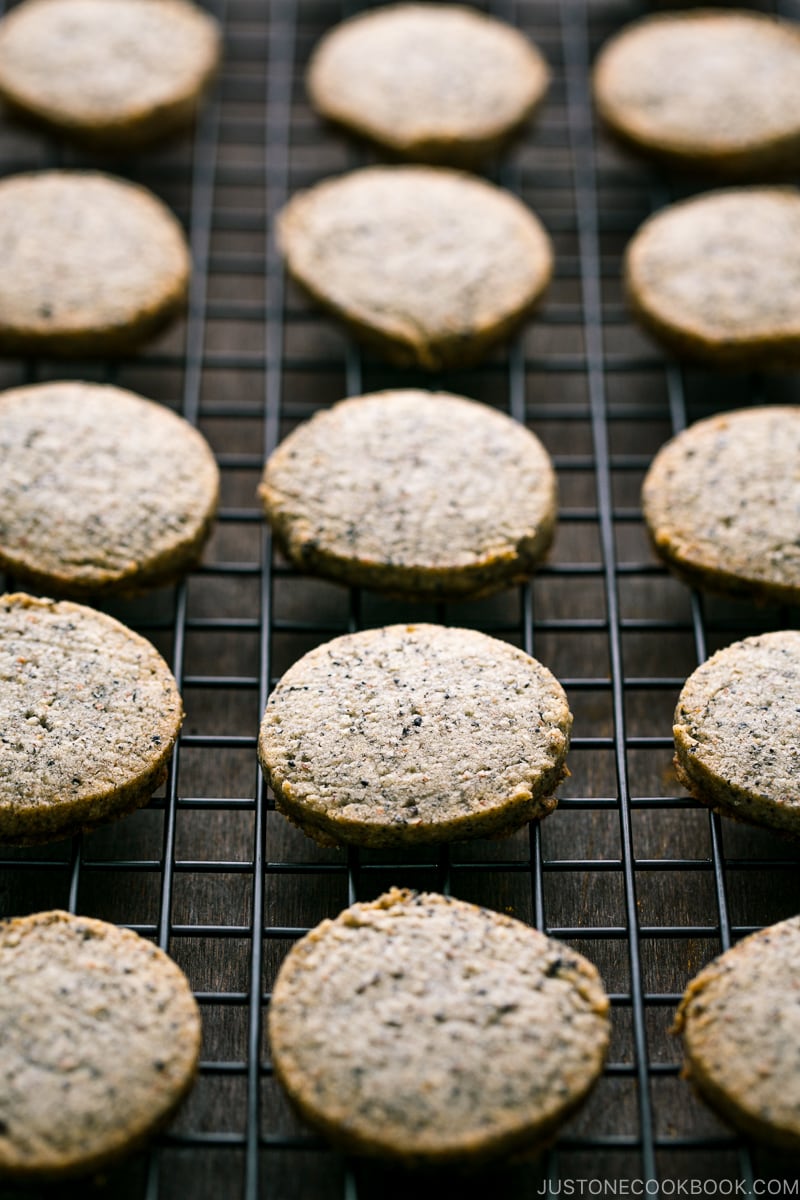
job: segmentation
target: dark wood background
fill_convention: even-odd
[[[796,1177],[797,1163],[745,1147],[694,1098],[678,1074],[680,1051],[669,1031],[676,1001],[691,976],[733,938],[799,910],[798,846],[757,830],[714,820],[683,796],[671,766],[671,715],[680,685],[704,654],[749,632],[797,624],[797,613],[694,598],[651,558],[639,512],[640,483],[651,456],[683,421],[744,404],[800,400],[797,380],[681,371],[630,324],[620,289],[620,256],[629,236],[653,208],[707,184],[669,178],[617,150],[592,123],[585,65],[608,34],[646,9],[634,0],[511,0],[485,5],[535,37],[554,68],[553,86],[538,123],[488,175],[519,193],[540,215],[556,243],[556,277],[541,313],[514,344],[476,369],[433,378],[395,370],[361,354],[292,285],[286,285],[269,233],[274,213],[296,188],[374,159],[373,152],[322,125],[306,105],[303,67],[318,36],[352,9],[338,0],[216,0],[211,6],[225,25],[226,56],[219,83],[194,134],[128,160],[98,162],[46,135],[0,120],[1,173],[51,166],[99,166],[149,185],[174,208],[190,232],[196,271],[189,315],[137,357],[114,363],[4,361],[0,387],[64,376],[117,382],[185,413],[208,436],[223,469],[222,513],[204,563],[182,586],[108,608],[152,638],[179,674],[188,715],[169,786],[149,808],[78,842],[1,854],[0,910],[4,916],[69,905],[157,938],[186,970],[204,1008],[203,1072],[192,1096],[159,1146],[96,1182],[54,1189],[57,1196],[299,1200],[403,1195],[532,1197],[548,1179],[640,1179],[652,1168],[664,1179],[747,1180],[750,1174]],[[614,1001],[614,1036],[607,1075],[549,1154],[476,1176],[408,1179],[398,1172],[348,1163],[319,1143],[291,1115],[271,1076],[262,1020],[276,969],[296,935],[358,897],[371,899],[391,884],[438,888],[513,914],[570,941],[597,963]],[[267,686],[305,650],[340,631],[405,619],[430,619],[482,628],[533,650],[566,684],[575,718],[571,771],[555,815],[509,839],[391,856],[321,850],[286,823],[259,789],[254,743]],[[349,393],[399,385],[443,386],[525,418],[556,459],[562,516],[550,564],[528,588],[445,608],[395,603],[293,575],[271,552],[254,494],[265,453],[299,420]]]

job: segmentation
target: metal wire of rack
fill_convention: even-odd
[[[296,422],[348,393],[435,382],[365,357],[286,280],[270,231],[276,213],[295,189],[372,159],[371,153],[316,121],[303,96],[301,70],[318,35],[358,6],[335,0],[207,0],[226,30],[226,65],[193,136],[108,168],[148,184],[177,210],[189,231],[195,267],[187,319],[137,357],[112,363],[4,362],[1,386],[65,376],[117,382],[174,407],[202,429],[214,448],[223,475],[223,509],[204,565],[179,587],[108,606],[110,611],[149,636],[168,657],[184,694],[188,717],[163,795],[142,812],[70,844],[0,853],[1,915],[64,906],[121,923],[159,942],[186,969],[204,1012],[204,1045],[199,1084],[173,1128],[152,1150],[95,1185],[98,1194],[164,1200],[179,1196],[287,1200],[451,1193],[531,1197],[568,1180],[743,1180],[796,1175],[797,1163],[751,1149],[716,1121],[679,1080],[679,1051],[666,1032],[686,981],[704,962],[747,932],[798,911],[797,848],[766,833],[730,826],[683,796],[671,770],[671,711],[683,679],[708,652],[742,634],[797,623],[797,613],[702,599],[675,583],[649,553],[638,504],[639,485],[653,453],[670,434],[705,413],[764,400],[797,401],[797,382],[680,370],[637,333],[628,320],[619,287],[620,250],[641,219],[684,186],[619,153],[595,127],[588,67],[599,42],[642,10],[635,0],[500,0],[482,6],[525,29],[543,48],[554,70],[554,84],[538,125],[493,174],[540,213],[557,246],[556,278],[543,311],[516,342],[481,367],[436,378],[435,384],[503,408],[535,429],[555,457],[561,493],[560,531],[549,563],[530,585],[477,603],[410,606],[296,576],[273,550],[253,494],[264,457]],[[286,1107],[272,1076],[263,1025],[272,978],[291,943],[319,920],[392,884],[436,888],[507,911],[574,945],[598,963],[613,1001],[614,1035],[609,1064],[594,1096],[545,1156],[469,1178],[411,1180],[377,1166],[349,1163],[310,1134]],[[569,779],[556,814],[501,843],[481,842],[409,853],[323,851],[278,816],[255,767],[256,726],[270,687],[299,654],[338,632],[411,618],[468,625],[505,637],[540,657],[563,680],[576,718]],[[53,138],[5,124],[0,129],[1,172],[96,164]]]

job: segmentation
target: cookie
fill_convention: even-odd
[[[356,131],[402,157],[425,162],[471,165],[498,151],[538,108],[549,86],[549,69],[541,54],[517,29],[471,8],[433,3],[389,5],[357,15],[331,29],[316,47],[309,64],[306,80],[311,103],[322,115]]]
[[[570,948],[505,915],[439,895],[393,889],[372,903],[358,903],[319,925],[291,949],[275,982],[269,1010],[269,1036],[275,1073],[303,1117],[347,1152],[402,1160],[411,1165],[475,1162],[541,1144],[583,1100],[601,1073],[609,1039],[609,1003],[595,967]]]
[[[655,13],[626,26],[601,49],[594,69],[594,91],[598,112],[612,131],[630,146],[675,166],[741,176],[796,165],[800,157],[800,35],[796,23],[754,12],[700,9],[677,13]]]
[[[143,589],[173,580],[197,559],[209,534],[218,499],[219,473],[208,443],[192,426],[169,410],[118,388],[82,382],[57,382],[24,387],[0,394],[0,568],[50,593],[84,596]]]
[[[800,1050],[800,1006],[797,1001],[797,982],[800,969],[800,917],[794,917],[749,936],[707,966],[689,984],[678,1011],[674,1032],[682,1032],[685,1055],[684,1073],[703,1099],[731,1124],[747,1134],[794,1153],[800,1151],[800,1081],[796,1067]]]
[[[698,422],[667,443],[656,456],[645,478],[642,495],[644,516],[655,550],[683,580],[699,588],[773,602],[794,603],[800,602],[800,553],[798,519],[800,488],[796,465],[800,459],[800,407],[763,406],[718,415]]]
[[[0,95],[11,107],[60,131],[108,149],[127,149],[147,143],[192,121],[203,92],[216,69],[221,51],[218,24],[205,12],[184,0],[93,0],[25,0],[0,21]]]
[[[503,413],[464,398],[440,393],[406,390],[354,397],[321,412],[299,427],[271,454],[259,491],[268,518],[285,553],[299,569],[407,597],[448,597],[483,594],[528,577],[551,543],[557,515],[556,477],[548,454],[533,433]]]
[[[502,835],[552,811],[556,804],[552,791],[564,776],[572,718],[562,687],[544,666],[517,648],[476,631],[421,624],[391,626],[338,637],[306,654],[287,671],[270,696],[260,729],[258,756],[274,791],[278,809],[319,843],[393,846]]]
[[[294,196],[278,218],[278,240],[292,275],[321,303],[346,322],[354,333],[396,363],[434,370],[477,361],[494,344],[505,339],[524,321],[549,283],[552,272],[552,252],[549,239],[537,218],[514,196],[479,179],[443,167],[368,167],[321,183]]]
[[[60,839],[94,827],[145,804],[166,776],[167,764],[183,718],[182,706],[176,683],[164,660],[150,643],[109,616],[77,604],[14,594],[0,597],[0,738],[0,844],[27,845]]]
[[[167,955],[139,935],[99,920],[53,911],[0,922],[0,1042],[3,1048],[0,1070],[0,1178],[34,1182],[90,1173],[131,1152],[167,1122],[195,1080],[201,1041],[200,1015],[185,975]]]
[[[743,368],[776,368],[800,362],[800,193],[795,188],[738,188],[713,192],[666,207],[643,224],[627,247],[625,259],[625,284],[632,310],[641,323],[674,353],[716,365]]]
[[[717,652],[691,675],[681,691],[674,717],[675,765],[679,779],[693,796],[725,816],[800,835],[800,767],[797,754],[800,720],[800,631],[785,630],[748,638]]]
[[[98,355],[122,353],[140,345],[185,305],[191,263],[186,239],[177,220],[154,194],[137,185],[96,172],[47,171],[11,176],[0,181],[0,253],[4,267],[0,280],[0,352],[13,354]]]

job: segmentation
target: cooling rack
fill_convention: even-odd
[[[199,1084],[173,1127],[146,1153],[92,1186],[100,1194],[145,1200],[225,1198],[304,1200],[404,1195],[531,1197],[544,1194],[624,1194],[625,1183],[667,1195],[697,1179],[707,1195],[762,1180],[797,1179],[797,1161],[759,1153],[717,1122],[679,1079],[679,1050],[667,1030],[688,977],[741,935],[799,911],[798,850],[792,843],[712,817],[683,795],[671,767],[671,714],[682,681],[708,653],[742,635],[797,624],[798,612],[701,599],[671,579],[649,553],[639,507],[640,481],[655,451],[675,430],[708,413],[759,402],[799,402],[796,379],[682,370],[635,330],[626,313],[619,281],[623,245],[652,208],[705,185],[664,176],[620,152],[595,128],[587,70],[599,43],[645,9],[633,0],[501,0],[481,6],[519,26],[539,43],[553,67],[553,85],[537,126],[488,175],[529,202],[550,230],[557,252],[556,277],[542,311],[513,344],[476,369],[430,377],[388,367],[361,352],[286,280],[270,234],[274,214],[296,189],[373,159],[372,152],[318,122],[306,104],[301,72],[316,38],[358,6],[333,0],[208,0],[225,29],[225,66],[193,135],[123,162],[99,163],[49,137],[3,121],[0,127],[1,173],[51,166],[101,166],[150,186],[176,210],[189,232],[195,267],[187,318],[136,357],[115,362],[3,361],[2,387],[65,376],[128,386],[181,412],[208,436],[222,471],[222,509],[204,564],[182,586],[109,606],[109,611],[150,637],[172,663],[188,715],[165,790],[147,809],[82,839],[34,850],[0,851],[0,907],[3,916],[62,906],[129,926],[167,948],[189,975],[205,1019]],[[505,911],[571,943],[597,963],[613,1000],[614,1036],[606,1073],[586,1106],[543,1157],[481,1174],[418,1179],[345,1160],[308,1132],[289,1111],[272,1077],[263,1023],[274,973],[296,937],[355,898],[370,899],[392,884],[439,889]],[[556,814],[511,838],[393,855],[319,849],[277,815],[255,766],[257,724],[271,684],[303,651],[341,632],[410,618],[466,625],[504,637],[540,657],[564,682],[575,716],[571,771]],[[532,584],[477,603],[407,605],[299,577],[274,553],[254,495],[264,457],[298,421],[348,393],[406,385],[445,387],[505,410],[534,429],[554,456],[560,485],[560,526],[551,558]],[[85,1184],[52,1193],[85,1196]]]

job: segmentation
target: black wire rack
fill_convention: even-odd
[[[679,1079],[680,1049],[667,1031],[688,978],[740,936],[800,910],[797,845],[711,816],[682,794],[672,770],[671,714],[683,680],[708,653],[741,635],[798,624],[798,613],[700,598],[671,579],[649,552],[639,509],[640,481],[659,445],[688,422],[715,411],[760,402],[799,402],[796,379],[683,370],[637,332],[626,314],[620,284],[621,252],[647,213],[704,182],[672,179],[619,152],[594,125],[588,68],[600,42],[644,9],[633,0],[500,0],[481,5],[534,37],[553,66],[553,85],[537,126],[488,175],[520,196],[540,214],[556,245],[556,274],[545,307],[513,345],[474,369],[425,378],[366,357],[286,279],[271,234],[275,214],[297,188],[373,160],[373,152],[318,122],[304,96],[301,71],[318,36],[359,6],[338,0],[207,0],[225,29],[225,65],[193,135],[122,162],[98,163],[57,140],[4,121],[0,127],[1,173],[49,167],[100,166],[151,186],[186,222],[195,269],[186,319],[135,358],[106,362],[6,361],[0,365],[2,387],[66,376],[114,382],[170,405],[205,432],[216,453],[223,480],[221,513],[204,565],[178,587],[109,606],[109,611],[150,637],[169,659],[184,696],[187,718],[166,787],[147,809],[82,839],[33,850],[0,851],[0,910],[3,916],[62,906],[129,926],[167,949],[186,970],[203,1009],[204,1042],[199,1084],[169,1133],[150,1151],[91,1186],[99,1193],[149,1200],[360,1198],[417,1193],[530,1197],[573,1184],[575,1195],[634,1181],[671,1195],[679,1181],[700,1180],[706,1192],[756,1180],[796,1178],[798,1162],[749,1147],[718,1122]],[[290,945],[317,921],[394,884],[437,889],[509,912],[574,945],[599,965],[613,1002],[614,1032],[609,1064],[596,1092],[546,1155],[479,1175],[415,1179],[341,1158],[305,1129],[288,1108],[272,1076],[263,1025],[272,979]],[[502,842],[477,842],[404,855],[319,849],[277,815],[255,764],[256,729],[270,686],[300,654],[337,633],[410,618],[483,628],[536,654],[563,680],[576,716],[570,770],[556,814]],[[254,495],[264,458],[298,421],[348,394],[394,386],[436,386],[478,398],[529,424],[549,447],[558,469],[562,512],[554,551],[532,584],[477,603],[406,605],[300,577],[274,553]]]

